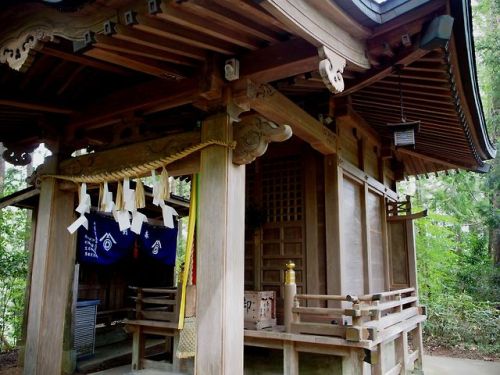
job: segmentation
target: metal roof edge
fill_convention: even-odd
[[[473,36],[471,4],[468,0],[462,0],[460,1],[450,1],[451,9],[451,14],[455,20],[455,26],[453,32],[455,36],[456,51],[459,64],[459,69],[463,86],[463,92],[469,105],[473,122],[478,138],[479,144],[476,145],[482,160],[494,159],[496,155],[496,149],[490,139],[487,131],[483,108],[478,85],[475,55],[475,50]]]

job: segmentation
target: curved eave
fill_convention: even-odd
[[[451,15],[455,18],[454,33],[454,38],[456,58],[462,86],[462,94],[467,104],[472,124],[473,145],[482,161],[493,159],[496,155],[496,150],[488,135],[486,125],[477,79],[473,37],[472,32],[472,17],[471,6],[468,0],[462,0],[460,1],[450,1],[451,9]],[[479,165],[478,171],[483,171],[484,166]]]
[[[378,26],[387,22],[431,1],[432,0],[389,0],[380,4],[372,0],[335,0],[333,1],[352,17],[365,26],[370,27]]]

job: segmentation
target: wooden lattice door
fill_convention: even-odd
[[[257,216],[260,221],[256,226],[255,216],[252,220],[252,226],[247,219],[246,244],[246,288],[251,287],[257,290],[275,290],[278,297],[283,297],[284,273],[285,263],[291,259],[296,265],[296,277],[298,292],[305,290],[305,280],[303,276],[305,266],[304,185],[303,168],[301,159],[298,155],[284,157],[264,158],[247,168],[247,210]]]

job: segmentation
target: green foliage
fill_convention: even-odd
[[[23,312],[25,287],[27,268],[27,254],[25,250],[25,245],[28,240],[28,228],[25,211],[9,207],[0,211],[0,341],[0,350],[10,349],[21,336],[21,329]],[[5,177],[4,195],[8,195],[22,188],[24,176],[20,170],[11,168],[7,170]]]
[[[414,207],[417,211],[426,206],[430,212],[428,217],[416,221],[416,238],[420,302],[428,307],[428,319],[424,330],[427,340],[443,346],[456,346],[475,347],[485,353],[499,353],[498,334],[500,326],[500,314],[496,307],[500,298],[498,287],[499,274],[498,268],[494,266],[489,249],[489,233],[496,220],[489,198],[488,176],[472,173],[462,173],[415,181],[417,193],[414,200]]]

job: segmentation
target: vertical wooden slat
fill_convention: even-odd
[[[386,206],[387,205],[385,197],[381,200],[380,211],[382,227],[382,234],[383,248],[384,260],[385,290],[389,290],[391,283],[390,277],[389,248],[389,227],[387,223],[387,219]]]
[[[364,292],[368,294],[373,292],[372,287],[371,247],[369,213],[368,215],[369,203],[368,201],[369,195],[368,185],[365,182],[363,185],[363,189],[361,205],[362,244],[363,248],[363,258],[364,286]]]
[[[306,237],[306,260],[307,282],[307,294],[320,294],[319,283],[320,285],[319,274],[319,269],[318,226],[317,185],[316,187],[317,179],[316,161],[312,150],[306,150],[304,167],[305,183],[305,215]],[[314,306],[319,306],[318,301],[309,301],[307,305]]]
[[[244,221],[245,167],[232,164],[232,151],[224,147],[216,146],[204,149],[201,153],[200,172],[200,204],[198,225],[197,300],[196,312],[197,324],[196,372],[200,374],[214,375],[225,374],[243,374],[243,310],[244,288]],[[223,113],[209,117],[202,124],[202,140],[217,139],[232,142],[232,126],[227,115]]]
[[[325,220],[326,242],[327,291],[327,294],[343,294],[342,273],[342,232],[342,219],[341,204],[342,198],[343,176],[342,168],[338,164],[338,155],[325,156],[324,162],[325,176]]]
[[[37,221],[37,227],[33,263],[33,270],[30,297],[24,371],[25,374],[58,374],[62,373],[63,355],[63,341],[64,325],[72,322],[65,322],[65,316],[72,279],[75,254],[74,237],[70,235],[66,228],[73,220],[74,193],[59,190],[57,181],[51,178],[47,178],[42,181]]]
[[[405,220],[406,238],[406,246],[408,253],[408,267],[410,287],[414,287],[417,295],[418,295],[418,290],[416,262],[416,253],[415,244],[414,229],[413,220]]]

